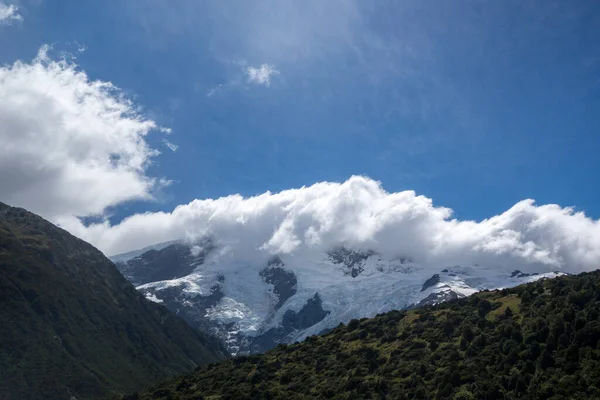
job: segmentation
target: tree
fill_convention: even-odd
[[[474,400],[476,399],[475,395],[463,386],[452,396],[452,400]]]
[[[554,364],[554,359],[550,352],[546,349],[544,349],[541,354],[538,360],[539,367],[544,370],[553,366]]]

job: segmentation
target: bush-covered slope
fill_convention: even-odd
[[[143,388],[161,379],[188,371],[201,364],[225,359],[224,352],[218,343],[195,332],[180,319],[172,315],[163,307],[146,300],[97,249],[37,216],[21,209],[0,204],[0,399],[71,399],[71,395],[78,400],[108,397],[115,393],[126,393]]]
[[[426,308],[400,312],[394,311],[371,319],[355,320],[321,337],[310,337],[303,343],[279,347],[263,355],[240,357],[218,364],[198,368],[194,374],[174,379],[156,387],[142,397],[146,399],[253,399],[265,398],[282,399],[318,398],[351,399],[373,398],[410,399],[600,399],[600,272],[541,281],[507,290],[479,293],[470,297]]]

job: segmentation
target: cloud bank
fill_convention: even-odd
[[[109,207],[134,199],[151,199],[153,191],[165,184],[164,180],[148,177],[145,172],[151,160],[158,152],[147,145],[145,138],[150,131],[163,130],[152,120],[144,119],[138,107],[124,96],[120,90],[109,82],[91,80],[71,62],[65,59],[53,60],[48,55],[49,47],[43,47],[31,63],[18,61],[11,65],[0,67],[0,178],[0,200],[29,209],[53,220],[67,216],[87,216],[101,214]]]
[[[151,131],[169,132],[141,114],[141,110],[110,82],[92,81],[69,60],[52,60],[44,46],[32,62],[18,62],[0,69],[0,201],[27,208],[52,220],[111,255],[174,239],[212,237],[229,248],[234,256],[247,259],[281,253],[296,254],[320,253],[341,245],[371,249],[390,257],[409,257],[423,264],[438,265],[483,263],[526,270],[534,266],[573,272],[596,269],[600,264],[600,222],[572,209],[553,205],[538,206],[531,200],[522,201],[503,213],[480,222],[455,220],[450,209],[434,205],[433,200],[409,191],[389,193],[377,182],[365,177],[355,176],[342,183],[321,182],[308,187],[244,198],[239,195],[194,201],[177,207],[171,212],[135,214],[115,226],[106,221],[86,226],[79,217],[103,214],[109,208],[134,199],[148,200],[167,181],[147,176],[147,167],[158,153],[144,140]],[[267,78],[257,71],[255,79],[265,82]]]
[[[431,199],[409,191],[390,193],[384,190],[380,183],[365,177],[355,176],[342,183],[318,183],[308,187],[244,198],[238,194],[217,199],[196,200],[176,208],[170,213],[152,213],[133,215],[114,227],[107,222],[86,226],[74,218],[62,220],[63,226],[75,234],[96,245],[107,254],[114,254],[177,238],[196,238],[209,235],[228,247],[235,256],[245,258],[258,254],[304,254],[323,251],[341,245],[372,249],[390,257],[399,256],[410,257],[419,263],[438,266],[443,265],[483,263],[511,269],[543,269],[575,272],[597,269],[600,265],[600,223],[572,209],[553,205],[536,206],[533,200],[521,201],[505,212],[480,222],[453,219],[451,209],[434,205]]]
[[[18,7],[14,5],[9,5],[5,3],[0,1],[0,24],[9,24],[15,21],[22,21],[23,17],[18,13]]]
[[[134,199],[148,200],[167,181],[147,176],[147,167],[158,153],[144,140],[150,132],[162,130],[154,121],[144,118],[141,110],[110,82],[93,81],[68,60],[52,60],[45,46],[32,62],[16,62],[0,69],[0,201],[27,208],[52,220],[110,255],[174,239],[212,236],[240,259],[281,253],[296,254],[320,253],[341,245],[372,249],[389,257],[403,256],[428,265],[474,264],[482,263],[526,270],[534,266],[573,272],[597,269],[600,265],[600,222],[572,209],[553,205],[536,205],[533,200],[523,200],[503,213],[479,222],[456,220],[450,209],[434,205],[433,200],[409,191],[389,193],[380,184],[366,177],[353,177],[342,183],[321,182],[308,187],[244,198],[240,195],[194,201],[177,207],[171,212],[135,214],[115,226],[106,221],[86,226],[78,217],[104,214],[106,209]],[[275,69],[267,64],[247,70],[248,79],[258,84],[268,85]]]

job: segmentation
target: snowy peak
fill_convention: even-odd
[[[175,241],[170,241],[157,244],[145,247],[141,249],[136,250],[124,253],[118,254],[108,257],[113,263],[124,262],[128,261],[141,255],[151,250],[160,250],[173,244],[180,243],[184,242],[180,240],[173,240]]]
[[[192,273],[195,267],[203,264],[207,255],[215,248],[209,240],[200,245],[191,247],[181,242],[172,242],[164,247],[160,245],[150,248],[146,251],[140,254],[134,252],[129,254],[134,256],[128,259],[126,254],[118,256],[113,261],[125,276],[135,285],[139,285],[151,282],[175,279],[187,276]]]
[[[189,245],[179,242],[158,249],[153,248],[127,260],[120,258],[116,265],[149,300],[162,303],[193,326],[220,338],[232,354],[241,354],[266,351],[280,343],[290,343],[327,330],[356,318],[370,317],[382,312],[421,305],[430,305],[467,296],[480,290],[509,287],[539,279],[552,277],[558,274],[545,271],[525,273],[495,266],[472,265],[439,266],[419,264],[409,257],[386,258],[371,250],[353,249],[342,246],[321,254],[283,254],[258,260],[241,260],[228,253],[226,249],[206,240],[199,244]]]

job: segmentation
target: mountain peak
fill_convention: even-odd
[[[266,350],[280,343],[290,343],[330,329],[353,318],[369,317],[393,309],[402,309],[419,304],[435,304],[452,299],[468,296],[480,290],[511,286],[556,274],[512,276],[504,270],[479,265],[470,267],[458,265],[444,268],[416,263],[409,257],[386,258],[372,250],[339,246],[328,252],[304,254],[281,254],[260,259],[239,259],[222,256],[227,249],[214,245],[194,254],[194,245],[186,245],[188,250],[181,248],[177,251],[168,247],[156,251],[150,249],[152,257],[141,255],[131,260],[116,262],[117,266],[148,298],[159,302],[178,314],[194,327],[217,336],[225,343],[231,353],[242,354]],[[297,315],[312,323],[290,323]],[[151,275],[161,279],[152,281]],[[179,257],[166,257],[176,253]],[[138,260],[151,260],[143,264]],[[210,243],[219,243],[217,238]]]

